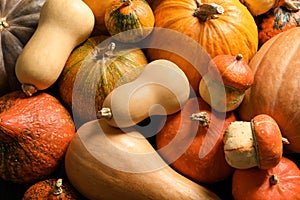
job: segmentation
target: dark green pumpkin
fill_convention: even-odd
[[[62,100],[66,107],[71,110],[76,124],[80,126],[81,124],[91,120],[96,119],[96,114],[101,108],[105,97],[116,87],[122,84],[132,81],[137,77],[148,62],[142,50],[138,48],[127,47],[119,43],[115,43],[110,40],[111,38],[107,39],[107,36],[96,36],[90,38],[81,45],[74,49],[67,61],[58,82],[59,93]],[[109,49],[113,43],[116,49],[112,50]]]
[[[30,38],[37,27],[38,22],[41,8],[45,0],[1,0],[0,3],[1,12],[0,15],[0,37],[1,43],[0,52],[0,95],[16,89],[20,87],[20,85],[15,75],[15,63],[18,56],[22,50],[24,46]]]

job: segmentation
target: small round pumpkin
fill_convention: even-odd
[[[148,62],[142,50],[138,48],[129,48],[108,38],[107,40],[107,36],[96,36],[90,38],[81,45],[74,49],[67,61],[58,82],[59,93],[63,102],[70,111],[71,109],[76,126],[80,126],[82,124],[93,119],[96,119],[96,113],[102,108],[102,104],[105,98],[115,87],[133,80],[137,77]]]
[[[1,61],[0,68],[0,96],[10,91],[18,89],[20,86],[15,74],[15,64],[18,56],[21,52],[23,48],[30,38],[34,32],[36,30],[40,14],[40,10],[45,1],[45,0],[12,0],[8,1],[1,1],[0,4],[1,9],[0,20],[1,41],[0,56],[1,54],[0,61]]]
[[[252,87],[246,91],[243,101],[238,109],[240,119],[244,121],[250,121],[255,116],[262,113],[271,116],[276,121],[280,128],[283,137],[287,138],[290,143],[284,148],[287,150],[300,153],[300,136],[299,132],[300,128],[300,114],[299,110],[300,106],[300,95],[298,91],[300,83],[300,71],[299,64],[300,60],[299,56],[300,46],[300,40],[299,36],[300,32],[300,27],[295,27],[279,34],[267,41],[260,49],[250,62],[249,65],[254,74],[254,81]]]
[[[227,164],[223,149],[223,135],[225,130],[230,123],[236,120],[235,116],[232,112],[224,113],[220,113],[212,111],[209,105],[199,97],[194,97],[189,99],[180,112],[168,116],[160,131],[156,135],[156,144],[158,151],[165,160],[175,169],[184,175],[195,181],[203,183],[215,183],[230,177],[233,171],[233,168]]]
[[[115,39],[122,42],[127,42],[131,43],[138,42],[142,40],[148,36],[152,31],[154,25],[154,21],[155,21],[153,12],[149,4],[144,0],[114,0],[111,6],[106,10],[105,15],[105,24],[108,30],[111,35],[116,35]]]
[[[75,134],[75,126],[71,116],[64,106],[60,103],[58,99],[44,92],[35,95],[31,97],[27,97],[21,90],[17,90],[4,95],[0,99],[0,176],[2,179],[16,183],[32,183],[48,176],[56,170],[62,162],[68,146]]]
[[[237,169],[234,173],[232,179],[232,193],[235,200],[262,200],[260,199],[269,200],[277,199],[292,200],[300,200],[300,171],[296,164],[292,160],[282,157],[278,165],[273,168],[267,170],[263,170],[255,167],[248,169]]]
[[[56,179],[52,178],[50,179],[42,180],[30,186],[25,192],[23,196],[22,200],[43,199],[52,200],[78,200],[82,199],[81,195],[78,192],[69,182],[64,180],[61,178]]]
[[[211,1],[205,0],[201,1],[179,0],[165,0],[158,2],[154,9],[155,23],[155,28],[163,28],[173,30],[191,38],[199,44],[212,58],[220,54],[228,54],[233,55],[242,54],[247,64],[257,51],[258,45],[258,33],[256,24],[252,15],[240,1],[236,0],[217,0]],[[184,58],[171,51],[166,51],[161,49],[149,48],[147,54],[150,60],[163,58],[172,61],[182,68],[186,74],[195,92],[198,93],[198,88],[201,77],[206,71],[205,69],[207,65],[206,61],[198,60],[199,66],[194,66]],[[192,55],[195,50],[191,49],[186,40],[180,41],[176,38],[161,34],[161,32],[153,31],[147,41],[150,46],[161,44],[166,44],[171,45],[183,51],[187,49]],[[202,55],[193,55],[194,59]]]

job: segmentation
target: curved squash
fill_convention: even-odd
[[[167,165],[155,151],[148,141],[139,132],[132,130],[123,130],[111,127],[101,120],[95,120],[87,123],[79,128],[77,134],[69,146],[65,159],[65,167],[68,178],[74,187],[87,198],[95,200],[139,200],[143,199],[160,200],[174,199],[191,200],[219,200],[218,196],[209,190],[184,177],[176,172]]]

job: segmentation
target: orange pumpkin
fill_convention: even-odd
[[[225,179],[231,176],[233,168],[228,165],[225,159],[223,148],[223,135],[226,128],[230,123],[236,120],[235,116],[232,112],[224,113],[219,113],[212,111],[209,105],[200,98],[195,97],[189,99],[180,112],[169,116],[159,132],[156,135],[156,145],[161,155],[171,166],[184,175],[195,181],[203,183],[214,183]]]
[[[239,117],[245,121],[250,121],[255,116],[259,114],[266,114],[272,117],[276,121],[280,128],[283,137],[287,138],[290,144],[285,146],[285,150],[287,150],[300,153],[300,120],[299,122],[300,114],[299,110],[300,106],[300,95],[298,91],[300,83],[300,71],[299,64],[300,60],[299,56],[300,48],[300,40],[299,36],[300,32],[300,27],[295,27],[279,34],[267,41],[260,49],[250,62],[249,65],[253,72],[255,77],[252,87],[246,91],[243,101],[238,109]]]
[[[236,0],[217,0],[211,1],[205,0],[201,1],[193,0],[163,0],[156,4],[154,11],[155,21],[155,27],[169,29],[180,33],[194,40],[212,57],[222,54],[236,55],[240,53],[244,56],[244,60],[248,63],[256,52],[258,47],[258,33],[256,24],[252,15],[240,1]],[[202,74],[206,72],[207,64],[209,61],[201,58],[197,61],[198,65],[194,65],[187,61],[186,58],[173,52],[154,48],[148,48],[147,53],[150,60],[162,58],[168,59],[180,66],[187,76],[195,92],[198,93],[198,87]],[[195,48],[189,45],[187,39],[179,41],[178,38],[167,35],[163,35],[160,31],[154,31],[150,36],[148,42],[149,46],[161,44],[171,45],[172,49],[180,49],[180,51],[189,51],[189,54],[195,59],[202,56],[195,53]]]
[[[72,108],[72,112],[75,123],[79,126],[85,122],[96,119],[96,113],[101,110],[104,99],[115,87],[133,80],[137,77],[148,62],[142,50],[137,48],[129,48],[122,46],[122,44],[113,42],[105,36],[96,36],[90,38],[81,45],[74,49],[67,61],[58,82],[59,93],[63,103],[70,111]]]
[[[51,178],[52,179],[48,179],[40,181],[30,186],[25,192],[23,196],[22,200],[42,199],[53,200],[79,200],[83,198],[81,196],[69,182],[62,179],[61,178],[57,179]]]
[[[292,200],[300,200],[300,171],[296,164],[292,161],[282,156],[282,158],[278,165],[273,168],[267,170],[263,170],[256,167],[248,169],[239,169],[235,170],[232,179],[232,193],[235,200],[245,200],[243,199],[252,200],[273,200],[277,199]]]
[[[39,93],[31,97],[27,97],[23,92],[18,90],[7,94],[0,98],[0,173],[0,177],[5,180],[17,183],[32,183],[48,176],[58,168],[62,162],[68,146],[75,134],[75,126],[71,116],[58,100],[58,99],[46,93]]]

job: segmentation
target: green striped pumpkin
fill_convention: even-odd
[[[129,48],[121,44],[112,43],[110,39],[105,36],[96,36],[90,38],[82,44],[73,50],[67,61],[58,81],[58,86],[59,94],[63,102],[68,109],[72,110],[73,117],[77,126],[89,121],[95,119],[96,112],[101,109],[104,98],[116,87],[122,84],[132,81],[137,77],[148,62],[142,50],[138,48]],[[108,49],[113,44],[115,44],[115,50]]]
[[[109,33],[114,36],[116,40],[123,42],[127,42],[131,43],[138,42],[142,40],[148,36],[152,32],[154,25],[155,20],[153,12],[150,6],[147,1],[143,0],[114,0],[109,8],[106,9],[105,16],[105,25]]]

